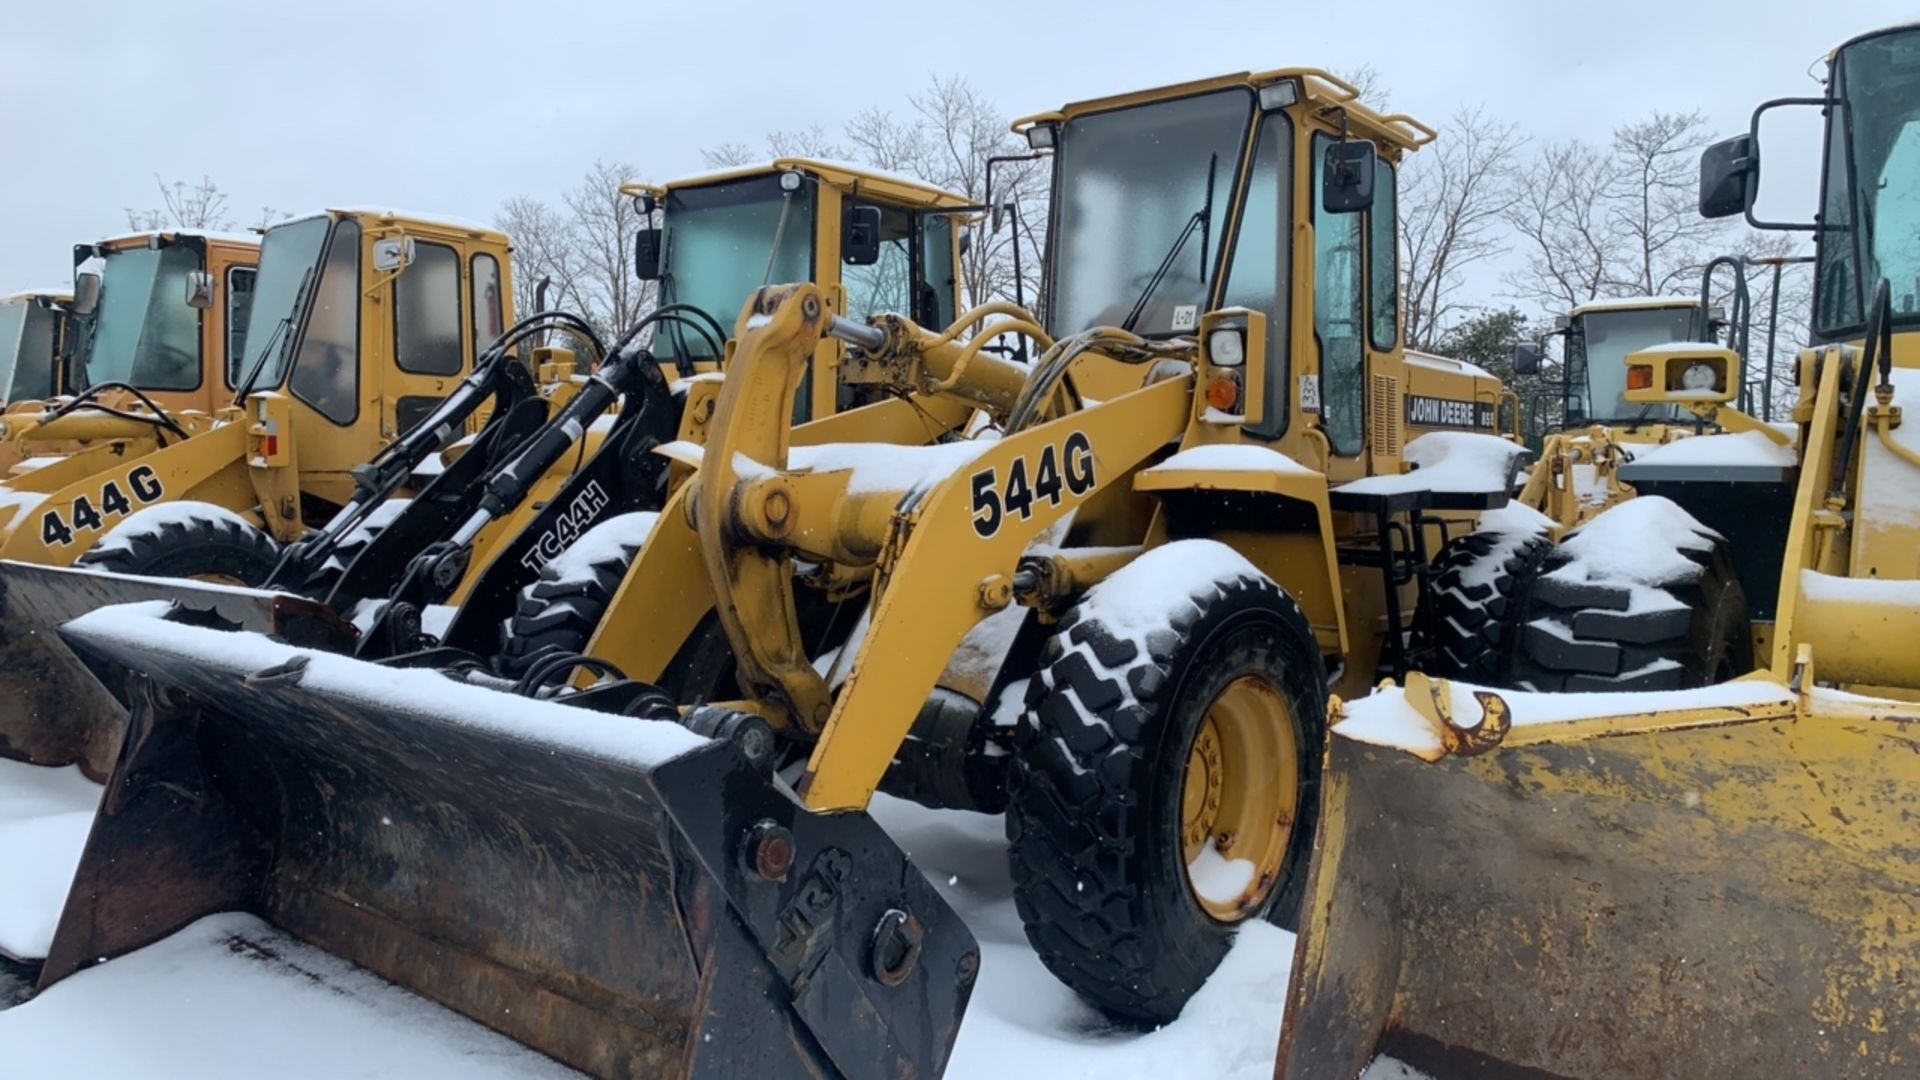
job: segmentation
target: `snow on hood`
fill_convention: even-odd
[[[1200,446],[1181,451],[1144,471],[1149,473],[1185,470],[1202,470],[1236,472],[1252,472],[1312,476],[1322,475],[1284,454],[1262,445],[1229,443]]]
[[[1339,486],[1338,490],[1349,494],[1388,495],[1416,491],[1463,493],[1509,492],[1515,461],[1527,452],[1524,447],[1497,436],[1465,432],[1430,432],[1407,442],[1402,455],[1414,469],[1406,473],[1368,477]]]
[[[1736,433],[1697,435],[1644,450],[1635,449],[1633,456],[1633,465],[1690,466],[1750,466],[1755,465],[1792,467],[1798,460],[1792,447],[1779,445],[1760,432],[1749,431]]]
[[[100,608],[68,623],[70,628],[174,657],[212,660],[244,669],[261,670],[304,655],[309,663],[299,678],[301,685],[347,702],[404,711],[562,750],[573,751],[646,769],[706,744],[707,740],[674,723],[612,716],[453,681],[431,670],[390,668],[326,652],[292,647],[252,632],[224,632],[163,620],[165,600]]]

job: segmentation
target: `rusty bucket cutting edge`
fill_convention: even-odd
[[[87,775],[99,781],[110,772],[126,729],[127,708],[116,696],[125,674],[106,668],[92,669],[56,631],[77,616],[108,606],[153,601],[169,601],[200,613],[207,623],[286,634],[290,620],[327,626],[327,635],[350,642],[352,630],[321,605],[286,594],[179,579],[147,577],[7,561],[0,561],[0,756],[47,767],[78,764]]]
[[[1329,745],[1321,821],[1275,1075],[1286,1079],[1355,1076],[1380,1052],[1435,1076],[1548,1077],[1861,1076],[1920,1071],[1920,831],[1920,711],[1902,706],[1542,742],[1427,763],[1410,754],[1335,737]]]
[[[213,911],[243,910],[594,1076],[937,1077],[946,1065],[980,958],[972,934],[867,814],[812,815],[726,743],[707,743],[648,767],[475,726],[459,716],[341,701],[302,686],[297,665],[264,675],[233,650],[214,648],[198,658],[81,624],[64,631],[89,658],[147,672],[135,693],[128,748],[117,762],[41,978],[43,988],[88,965],[142,947]]]

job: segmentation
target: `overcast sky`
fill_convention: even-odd
[[[863,107],[896,103],[935,73],[964,75],[1013,116],[1092,96],[1238,70],[1308,65],[1350,70],[1369,63],[1380,73],[1394,108],[1440,124],[1462,102],[1481,102],[1537,139],[1594,138],[1655,108],[1704,111],[1717,135],[1744,131],[1752,108],[1767,97],[1817,93],[1809,72],[1832,46],[1861,31],[1920,16],[1913,3],[1861,0],[1804,4],[1767,0],[1628,0],[1552,3],[1501,0],[1211,3],[1111,0],[1096,4],[985,0],[962,5],[897,5],[885,11],[731,2],[509,2],[101,0],[11,5],[0,40],[0,108],[9,147],[0,170],[0,292],[68,279],[72,244],[126,230],[125,208],[157,206],[154,176],[193,180],[205,173],[229,193],[234,219],[252,225],[264,205],[286,210],[375,202],[491,220],[502,199],[521,192],[555,200],[597,156],[631,161],[654,180],[699,170],[701,148],[817,123],[831,130]],[[1784,127],[1767,141],[1769,205],[1799,218],[1810,212],[1814,138]]]

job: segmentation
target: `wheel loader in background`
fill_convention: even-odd
[[[52,289],[33,290],[0,297],[0,403],[43,399],[65,391],[65,354],[74,334],[71,286]]]
[[[84,445],[135,436],[154,446],[203,430],[232,388],[230,355],[243,335],[259,251],[259,238],[246,234],[177,230],[129,234],[74,248],[75,283],[65,307],[42,318],[57,318],[61,349],[49,374],[11,388],[0,416],[0,463],[12,485],[24,470],[75,458]],[[87,457],[94,467],[105,468],[118,454]]]
[[[359,625],[351,651],[374,659],[443,643],[521,676],[531,661],[524,646],[546,644],[552,634],[521,640],[500,635],[525,590],[544,601],[580,593],[576,582],[542,579],[543,567],[600,521],[658,507],[667,463],[648,450],[671,436],[682,413],[685,438],[697,439],[713,406],[711,377],[682,380],[676,406],[652,386],[653,355],[631,357],[594,376],[572,375],[571,352],[534,350],[544,402],[518,379],[508,348],[527,339],[515,326],[446,400],[417,398],[436,411],[399,418],[407,433],[351,472],[351,491],[321,527],[280,551],[215,508],[204,513],[225,543],[187,545],[108,541],[78,560],[91,569],[169,576],[213,576],[311,596]],[[972,209],[963,198],[914,183],[798,158],[633,192],[661,209],[660,223],[639,238],[641,275],[661,279],[664,303],[632,332],[660,327],[652,346],[685,375],[717,366],[727,335],[699,303],[742,302],[773,264],[813,276],[838,296],[854,287],[862,305],[912,299],[927,314],[945,317],[959,301],[956,223]],[[18,690],[0,705],[0,753],[49,766],[80,759],[90,773],[104,776],[118,745],[124,713],[101,694],[80,708],[70,679],[50,676],[72,662],[49,634],[54,626],[103,602],[170,595],[179,586],[120,582],[9,566],[0,576],[7,600],[0,683]],[[277,374],[313,334],[263,306],[261,333],[278,341],[250,352],[249,373],[265,386],[289,377],[299,399],[301,374]],[[491,398],[499,411],[518,408],[474,458],[419,478],[412,473],[456,429],[465,429]],[[274,231],[264,296],[300,316],[295,295],[312,283],[287,279],[318,256]],[[476,334],[497,335],[505,318],[500,257],[472,253]],[[384,218],[395,252],[436,254],[432,231]],[[924,439],[929,428],[902,405],[873,438]],[[432,310],[445,325],[408,330],[458,343],[459,296]],[[459,608],[449,624],[424,634],[421,616],[436,603]],[[316,486],[291,441],[278,451],[306,487]],[[305,510],[331,505],[341,488],[331,484],[325,496],[304,492]],[[369,380],[393,361],[369,353],[360,360]],[[594,417],[624,394],[628,405],[619,419]],[[384,293],[368,289],[368,319],[379,320]],[[810,407],[827,417],[841,404],[828,394]],[[838,363],[837,345],[814,360],[831,372]],[[362,340],[395,341],[390,322]],[[303,411],[288,434],[318,423]],[[801,437],[832,437],[828,424]],[[159,527],[179,532],[171,515]]]
[[[1821,107],[1827,119],[1827,145],[1811,347],[1798,358],[1800,468],[1787,491],[1754,494],[1724,539],[1765,544],[1774,512],[1788,516],[1775,635],[1756,675],[1685,694],[1578,696],[1494,692],[1413,675],[1405,685],[1335,707],[1318,842],[1280,1047],[1279,1077],[1355,1076],[1379,1052],[1433,1075],[1892,1077],[1920,1069],[1920,988],[1911,975],[1920,929],[1920,844],[1911,825],[1919,783],[1920,679],[1911,644],[1920,634],[1920,547],[1914,531],[1920,448],[1904,410],[1920,396],[1920,307],[1909,290],[1920,251],[1901,222],[1920,185],[1920,23],[1857,36],[1830,54],[1823,94],[1761,105],[1750,132],[1707,149],[1702,159],[1701,212],[1710,217],[1752,213],[1759,181],[1759,117],[1776,107]],[[1632,401],[1693,401],[1685,357],[1654,363]]]
[[[1117,1016],[1150,1023],[1176,1014],[1248,919],[1293,919],[1315,819],[1325,697],[1407,667],[1403,614],[1419,592],[1430,516],[1471,516],[1508,500],[1518,447],[1489,433],[1433,431],[1407,446],[1414,422],[1497,411],[1498,383],[1441,360],[1409,365],[1399,341],[1394,166],[1434,135],[1411,118],[1374,113],[1345,82],[1313,69],[1232,76],[1071,105],[1019,125],[1054,157],[1048,321],[992,303],[937,331],[895,314],[852,322],[813,284],[762,290],[742,316],[704,440],[661,449],[693,472],[653,522],[581,653],[552,659],[602,675],[532,701],[461,662],[435,672],[370,665],[301,645],[298,605],[278,604],[269,636],[230,633],[215,604],[182,603],[169,619],[114,608],[62,629],[91,661],[140,671],[130,738],[41,980],[44,986],[217,910],[241,907],[576,1066],[605,1073],[936,1074],[945,1061],[979,958],[967,932],[863,811],[877,789],[944,806],[1008,810],[1020,909],[1043,960],[1070,985]],[[837,381],[886,405],[941,415],[930,446],[879,445],[859,433],[866,409],[845,414],[854,441],[799,447],[794,417],[802,376],[828,336],[853,345]],[[1091,402],[1075,383],[1078,371],[1126,372],[1133,389]],[[1041,351],[1030,366],[987,351],[1004,334],[1026,335]],[[190,881],[158,903],[128,881]]]

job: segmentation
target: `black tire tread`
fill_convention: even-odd
[[[1264,576],[1245,575],[1220,581],[1198,595],[1170,601],[1166,623],[1139,637],[1120,636],[1076,607],[1042,648],[1040,671],[1031,679],[1012,768],[1007,824],[1015,901],[1030,941],[1048,968],[1067,985],[1112,1015],[1132,1022],[1161,1023],[1176,1016],[1224,955],[1231,933],[1189,939],[1190,948],[1169,948],[1143,889],[1127,870],[1150,824],[1132,820],[1162,762],[1153,753],[1156,712],[1178,698],[1173,660],[1188,634],[1221,602],[1263,606],[1277,616],[1276,634],[1295,634],[1317,666],[1319,656],[1309,624],[1292,597]],[[1307,729],[1301,807],[1294,845],[1310,851],[1325,693],[1324,669],[1305,673],[1320,710],[1301,718]],[[1295,918],[1304,892],[1305,858],[1274,893],[1268,918],[1285,923]],[[1090,724],[1076,702],[1096,718]]]
[[[1517,641],[1511,616],[1517,609],[1520,595],[1537,576],[1553,545],[1544,532],[1537,532],[1514,544],[1512,534],[1486,530],[1455,538],[1444,545],[1433,561],[1426,599],[1432,606],[1425,622],[1428,650],[1437,674],[1487,686],[1506,686]],[[1492,558],[1500,561],[1490,581],[1469,583],[1465,579]]]
[[[134,520],[108,532],[102,542],[80,556],[76,566],[142,576],[186,577],[215,574],[231,576],[252,587],[265,582],[281,556],[278,546],[266,532],[232,516],[229,512],[213,504],[201,504],[207,508],[205,514],[184,518],[170,517],[149,526]]]

